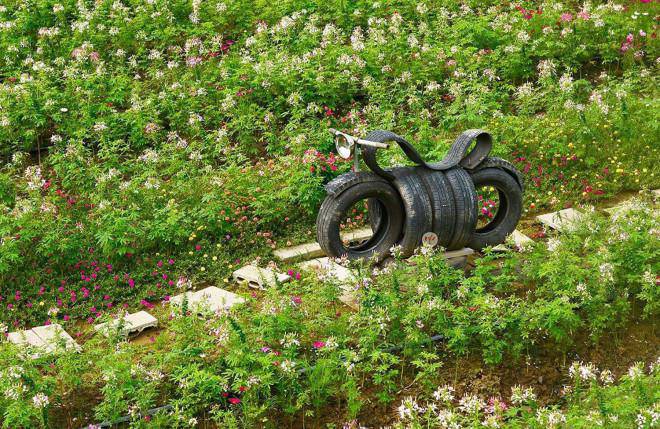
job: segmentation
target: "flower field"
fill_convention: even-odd
[[[28,361],[7,341],[0,339],[0,421],[5,428],[79,427],[128,415],[130,427],[513,427],[657,427],[660,410],[658,391],[659,205],[646,190],[659,188],[658,2],[651,0],[595,2],[394,1],[121,0],[6,0],[0,4],[0,333],[59,323],[83,346],[81,352]],[[526,178],[523,227],[536,242],[527,251],[497,254],[486,251],[468,272],[449,267],[439,253],[424,252],[384,268],[353,266],[365,279],[355,286],[358,308],[341,305],[339,284],[274,259],[272,250],[314,240],[314,220],[327,182],[353,165],[334,154],[330,126],[360,136],[374,129],[390,129],[409,139],[427,159],[440,159],[461,130],[480,127],[494,135],[494,153],[513,162]],[[236,310],[204,319],[167,304],[172,296],[213,284],[247,298]],[[597,209],[574,231],[558,235],[533,223],[533,215],[569,207],[599,207],[642,191],[631,211],[610,216]],[[161,328],[131,341],[94,335],[93,326],[121,312],[145,309],[159,317]],[[233,270],[252,262],[292,274],[292,282],[254,292],[229,280]],[[484,197],[481,215],[492,218],[493,201]],[[387,164],[405,163],[403,155],[392,149]]]

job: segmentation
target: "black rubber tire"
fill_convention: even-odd
[[[392,185],[382,178],[375,174],[367,172],[359,172],[354,180],[354,184],[337,194],[327,196],[320,207],[317,219],[317,240],[320,246],[329,257],[341,257],[345,256],[350,260],[375,258],[378,262],[389,255],[390,248],[396,244],[401,236],[405,215],[403,204],[398,192]],[[364,199],[376,199],[382,208],[380,225],[378,229],[370,239],[356,247],[346,247],[340,237],[340,225],[348,210],[357,202]]]
[[[487,157],[475,168],[471,170],[468,169],[469,174],[473,174],[480,170],[487,168],[498,168],[512,175],[519,185],[524,194],[524,181],[523,174],[510,162],[501,158],[497,157]]]
[[[490,168],[479,169],[470,175],[476,188],[487,186],[492,186],[498,190],[499,198],[499,208],[493,220],[485,226],[474,230],[468,242],[468,246],[476,250],[480,250],[485,247],[499,244],[505,241],[506,237],[514,231],[521,217],[523,193],[522,189],[518,182],[512,174],[500,168],[494,167]]]
[[[403,234],[397,245],[401,247],[401,256],[404,258],[411,256],[416,248],[422,244],[422,238],[424,234],[432,230],[432,209],[430,199],[420,178],[416,173],[417,167],[398,167],[388,171],[393,175],[394,179],[391,183],[399,193],[401,199],[405,210],[405,220],[403,228]]]
[[[466,247],[477,225],[477,197],[475,187],[469,174],[462,167],[455,167],[444,172],[452,190],[455,206],[455,212],[452,237],[447,247],[447,250],[457,250]]]
[[[438,245],[447,248],[450,244],[453,235],[454,221],[456,214],[456,208],[453,194],[450,183],[443,172],[420,167],[415,170],[424,185],[432,206],[432,231],[438,236]]]

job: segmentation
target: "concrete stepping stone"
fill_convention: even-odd
[[[371,227],[365,227],[354,230],[346,232],[340,235],[343,241],[352,242],[350,243],[365,241],[373,236],[373,232]]]
[[[322,257],[303,262],[298,266],[302,269],[316,272],[319,277],[324,275],[332,277],[340,283],[340,287],[342,291],[339,300],[346,305],[353,308],[357,308],[358,304],[355,294],[355,285],[358,281],[356,276],[352,270],[337,263],[327,257]]]
[[[152,315],[145,311],[140,311],[138,312],[119,317],[109,322],[98,324],[93,327],[97,332],[101,332],[104,336],[109,336],[111,332],[121,328],[120,333],[121,336],[127,336],[134,332],[141,332],[145,329],[158,326],[158,320]]]
[[[313,242],[275,250],[274,255],[279,259],[285,262],[289,262],[298,259],[311,259],[321,257],[325,255],[325,254],[317,242]],[[341,234],[341,237],[344,242],[354,243],[364,241],[371,237],[373,233],[370,227],[366,227],[354,230],[348,231]]]
[[[468,258],[476,252],[472,249],[466,247],[466,248],[450,251],[446,251],[443,256],[447,261],[448,264],[453,267],[462,267],[468,262]]]
[[[327,257],[318,258],[303,262],[299,265],[302,269],[325,273],[333,277],[342,282],[353,282],[357,279],[351,270],[333,261]]]
[[[252,265],[247,265],[233,272],[233,278],[240,283],[246,283],[249,287],[257,289],[264,289],[267,287],[276,285],[278,283],[284,283],[290,280],[290,276],[282,273],[277,273],[270,269],[266,268],[262,268]]]
[[[52,348],[47,344],[35,333],[31,330],[23,330],[25,331],[10,332],[7,337],[10,342],[28,351],[27,358],[36,359],[45,354],[48,354],[53,352]]]
[[[275,250],[274,255],[279,259],[285,262],[289,262],[298,259],[303,259],[316,258],[324,255],[323,251],[318,243],[308,243],[299,245]]]
[[[493,247],[493,250],[498,251],[508,251],[509,249],[508,242],[512,242],[517,249],[522,249],[534,243],[534,241],[530,238],[524,234],[517,230],[515,230],[507,237],[506,242]]]
[[[614,206],[607,208],[603,210],[611,215],[627,212],[628,211],[634,207],[634,199],[630,199],[632,200],[627,200]]]
[[[35,327],[31,330],[39,336],[42,340],[46,344],[55,350],[62,350],[60,349],[68,350],[73,349],[79,352],[81,348],[67,332],[58,324],[51,324],[51,325]]]
[[[584,218],[584,214],[572,208],[568,208],[556,212],[540,215],[536,217],[539,222],[546,226],[561,232],[573,228],[574,224]]]
[[[199,290],[195,292],[186,292],[170,299],[170,303],[175,306],[181,306],[187,296],[188,308],[196,312],[201,313],[205,311],[217,312],[228,309],[237,304],[246,301],[238,295],[214,286],[211,286],[204,289]]]
[[[8,340],[13,343],[22,348],[26,348],[28,352],[27,357],[34,359],[38,358],[42,356],[64,350],[72,350],[80,351],[80,347],[66,331],[58,324],[52,324],[50,325],[35,327],[29,330],[14,332],[8,334]]]

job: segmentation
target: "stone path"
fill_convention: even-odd
[[[105,323],[98,324],[94,326],[95,331],[99,332],[108,337],[113,331],[120,330],[120,336],[127,336],[134,332],[141,332],[145,329],[158,326],[158,320],[146,311],[140,311],[135,313],[126,315]]]
[[[357,301],[354,292],[360,280],[355,271],[341,265],[324,255],[318,243],[306,243],[301,245],[275,250],[275,256],[283,261],[288,262],[299,259],[306,259],[299,266],[303,270],[314,271],[321,278],[331,277],[338,281],[343,291],[340,300],[348,306],[357,307]],[[32,359],[66,350],[80,351],[80,346],[58,323],[7,334],[8,340],[25,350],[25,356]],[[182,293],[170,299],[170,305],[181,306],[186,300],[189,310],[199,313],[223,311],[246,301],[238,295],[211,285],[204,289]],[[158,320],[146,311],[141,311],[94,326],[95,331],[108,335],[112,328],[121,329],[121,335],[127,336],[131,333],[158,326]],[[251,287],[260,289],[290,280],[290,276],[265,268],[249,265],[236,270],[233,274],[234,279]],[[573,224],[586,216],[581,212],[571,208],[537,216],[537,220],[546,226],[561,232],[570,229]],[[469,257],[475,253],[473,249],[465,248],[460,250],[445,252],[444,256],[450,265],[463,266]],[[363,241],[372,236],[369,226],[342,234],[344,241],[353,243]],[[507,243],[513,243],[519,250],[534,241],[516,229],[507,239]],[[635,201],[627,200],[618,205],[604,210],[615,213],[628,207]],[[660,198],[660,188],[652,191],[654,198]],[[502,244],[495,247],[496,250],[508,250],[508,246]]]

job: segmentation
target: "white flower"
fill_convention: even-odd
[[[598,369],[591,363],[584,364],[581,362],[574,362],[569,369],[569,374],[572,378],[581,380],[586,381],[592,381],[597,379]]]
[[[629,368],[627,373],[629,378],[632,380],[636,380],[640,378],[644,375],[643,367],[643,363],[639,362],[638,362]]]
[[[468,414],[474,414],[480,411],[485,405],[481,399],[476,396],[472,395],[465,395],[460,399],[459,404],[459,409],[464,412]]]
[[[525,30],[521,31],[517,34],[517,39],[523,43],[525,43],[529,41],[530,40],[530,36],[529,35]]]
[[[603,370],[600,375],[600,379],[603,384],[611,384],[614,382],[614,378],[612,372],[609,370]]]
[[[33,403],[36,408],[42,408],[46,407],[49,403],[49,399],[48,396],[40,392],[40,393],[36,394],[32,399]]]
[[[566,418],[560,411],[556,410],[549,410],[546,408],[542,408],[537,411],[537,421],[541,424],[548,425],[549,428],[556,428],[561,424],[566,422]]]
[[[438,401],[451,402],[454,398],[454,387],[447,385],[440,387],[433,393],[433,398]]]
[[[562,91],[566,92],[571,90],[572,88],[573,78],[568,73],[564,73],[559,80],[559,86]]]
[[[403,420],[411,419],[422,413],[424,411],[415,400],[413,397],[408,397],[403,400],[401,404],[397,410],[399,414],[400,419]]]
[[[533,88],[534,90],[532,83],[527,82],[519,86],[516,90],[516,95],[515,93],[516,98],[523,98],[529,96],[533,93]]]
[[[353,32],[350,39],[353,50],[357,51],[361,51],[365,48],[363,31],[360,27],[356,27]]]
[[[515,405],[520,405],[532,401],[536,401],[536,396],[531,388],[524,388],[518,385],[512,386],[511,402]]]
[[[551,76],[555,71],[555,67],[556,67],[553,61],[549,59],[547,60],[541,60],[537,66],[537,69],[541,78],[543,78]]]
[[[601,275],[602,280],[611,282],[614,278],[613,276],[614,268],[612,264],[610,263],[604,263],[599,266],[599,270]]]

